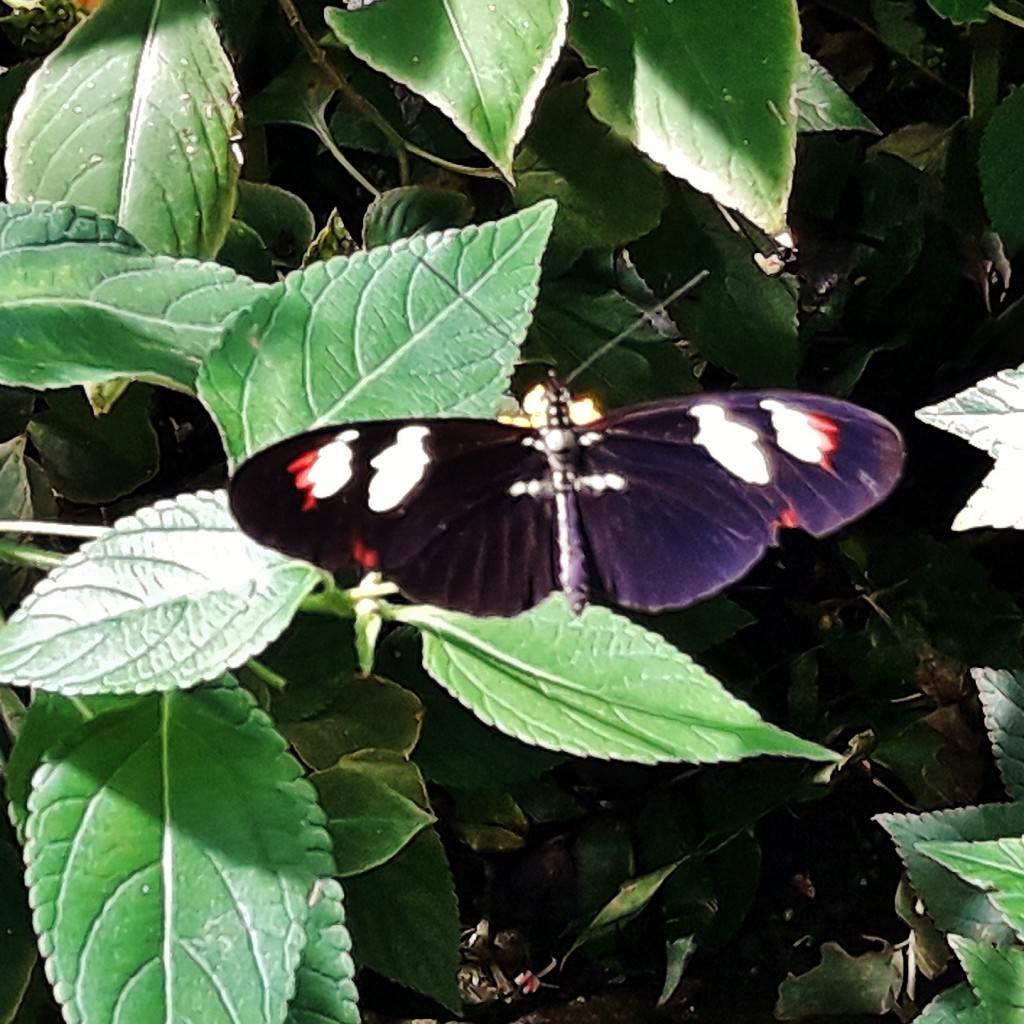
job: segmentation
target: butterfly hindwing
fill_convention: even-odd
[[[534,604],[555,589],[552,501],[514,499],[507,491],[517,480],[542,477],[547,464],[541,453],[522,442],[532,431],[488,420],[432,419],[366,422],[322,429],[283,441],[254,455],[236,471],[230,490],[231,510],[244,530],[260,542],[334,572],[379,570],[413,600],[480,614],[510,615]]]
[[[620,490],[579,491],[582,526],[595,587],[616,603],[644,610],[681,607],[714,593],[743,575],[777,539],[780,527],[799,526],[817,536],[834,531],[880,502],[894,487],[902,468],[903,450],[899,435],[886,420],[847,402],[793,392],[725,392],[635,407],[617,412],[592,425],[589,444],[584,444],[583,475],[618,474],[626,483]]]

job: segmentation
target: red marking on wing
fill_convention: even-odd
[[[831,470],[832,466],[829,456],[838,448],[840,431],[838,423],[823,415],[812,413],[806,413],[808,423],[818,436],[818,445],[821,456],[819,464],[823,469]]]
[[[794,528],[799,526],[799,520],[795,511],[790,508],[786,508],[781,513],[778,520],[780,526],[784,528]]]
[[[352,544],[352,555],[354,560],[362,567],[367,570],[372,570],[378,567],[379,561],[379,553],[374,549],[367,546],[358,538],[354,538]]]
[[[312,492],[313,485],[309,477],[310,471],[315,464],[319,454],[319,449],[313,449],[302,454],[286,466],[287,471],[293,474],[295,488],[304,493],[304,500],[301,508],[303,512],[311,511],[318,504]]]

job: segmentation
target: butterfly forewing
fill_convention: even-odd
[[[578,489],[582,527],[595,586],[617,604],[645,610],[681,607],[716,592],[745,573],[777,539],[780,527],[799,526],[818,536],[832,532],[882,501],[898,482],[904,453],[899,433],[882,417],[840,400],[787,392],[726,392],[624,409],[592,425],[581,437],[583,447],[582,479],[616,473],[626,484],[618,489]]]
[[[254,455],[235,473],[230,490],[231,509],[242,528],[260,542],[334,572],[379,570],[411,599],[483,615],[511,615],[533,605],[557,588],[554,572],[552,501],[514,499],[508,491],[517,481],[542,478],[548,464],[540,452],[522,442],[534,432],[488,420],[435,419],[369,422],[326,428],[283,441]]]

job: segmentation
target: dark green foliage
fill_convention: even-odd
[[[706,1020],[868,1018],[892,1011],[929,1022],[1010,1020],[1024,975],[1024,548],[1020,542],[1024,383],[1018,256],[1024,246],[1024,64],[1017,7],[960,0],[795,6],[790,0],[503,0],[382,0],[345,10],[308,4],[42,0],[5,18],[0,98],[8,205],[0,207],[0,574],[0,759],[11,826],[0,837],[0,1021],[39,1024],[60,1013],[80,1021],[356,1022],[355,971],[367,1004],[394,1015],[493,1018],[548,1001],[627,999]],[[514,620],[486,620],[403,604],[384,584],[357,589],[255,545],[238,532],[220,493],[228,468],[275,439],[321,424],[387,416],[504,414],[552,366],[566,376],[612,339],[618,341],[573,382],[606,407],[737,385],[799,388],[849,397],[892,418],[908,440],[907,477],[889,503],[832,539],[790,537],[726,595],[669,615],[571,614],[559,597]]]

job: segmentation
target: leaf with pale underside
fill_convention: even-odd
[[[233,143],[236,130],[236,85],[231,66],[218,37],[212,10],[200,0],[109,0],[67,37],[30,79],[14,111],[6,152],[8,199],[66,201],[82,204],[113,217],[152,251],[181,256],[213,257],[225,238],[234,204],[239,162]]]
[[[954,531],[986,526],[1024,529],[1024,367],[998,372],[944,401],[918,410],[917,415],[922,421],[952,434],[987,452],[996,460],[993,468],[963,509],[956,515],[951,526]]]
[[[315,569],[261,547],[240,532],[228,512],[223,492],[201,492],[159,502],[117,522],[110,532],[83,547],[41,581],[0,632],[0,682],[43,689],[69,696],[102,693],[136,693],[189,687],[236,666],[265,647],[285,629],[299,603],[320,577]]]
[[[496,413],[505,391],[536,299],[541,260],[555,209],[549,201],[498,221],[414,237],[348,257],[338,257],[291,274],[249,313],[239,315],[229,328],[224,345],[208,359],[198,379],[199,394],[219,424],[229,455],[236,460],[284,437],[330,423],[392,417],[444,415],[488,416]]]
[[[606,608],[591,606],[581,616],[574,615],[561,595],[555,595],[532,610],[512,619],[478,618],[421,605],[394,612],[398,618],[415,625],[424,633],[424,663],[427,671],[482,720],[525,742],[573,754],[650,763],[679,760],[703,763],[726,761],[765,753],[821,760],[833,759],[832,752],[763,721],[752,708],[730,695],[711,675],[665,641]]]
[[[42,388],[56,388],[122,378],[141,379],[185,390],[192,388],[201,360],[219,344],[224,323],[268,289],[218,264],[151,255],[111,219],[70,205],[43,203],[0,205],[0,336],[0,382]]]
[[[35,925],[55,995],[69,1021],[202,1021],[206,1024],[280,1024],[284,1019],[310,916],[309,899],[317,880],[332,873],[329,844],[312,791],[266,716],[255,708],[249,695],[227,681],[189,693],[171,693],[131,699],[87,723],[46,760],[34,777],[27,826],[26,863]]]
[[[393,0],[356,12],[327,7],[324,17],[332,30],[360,59],[417,93],[439,108],[510,179],[514,147],[524,135],[540,92],[562,48],[568,16],[566,0],[505,0],[501,3],[481,3],[477,0]]]

